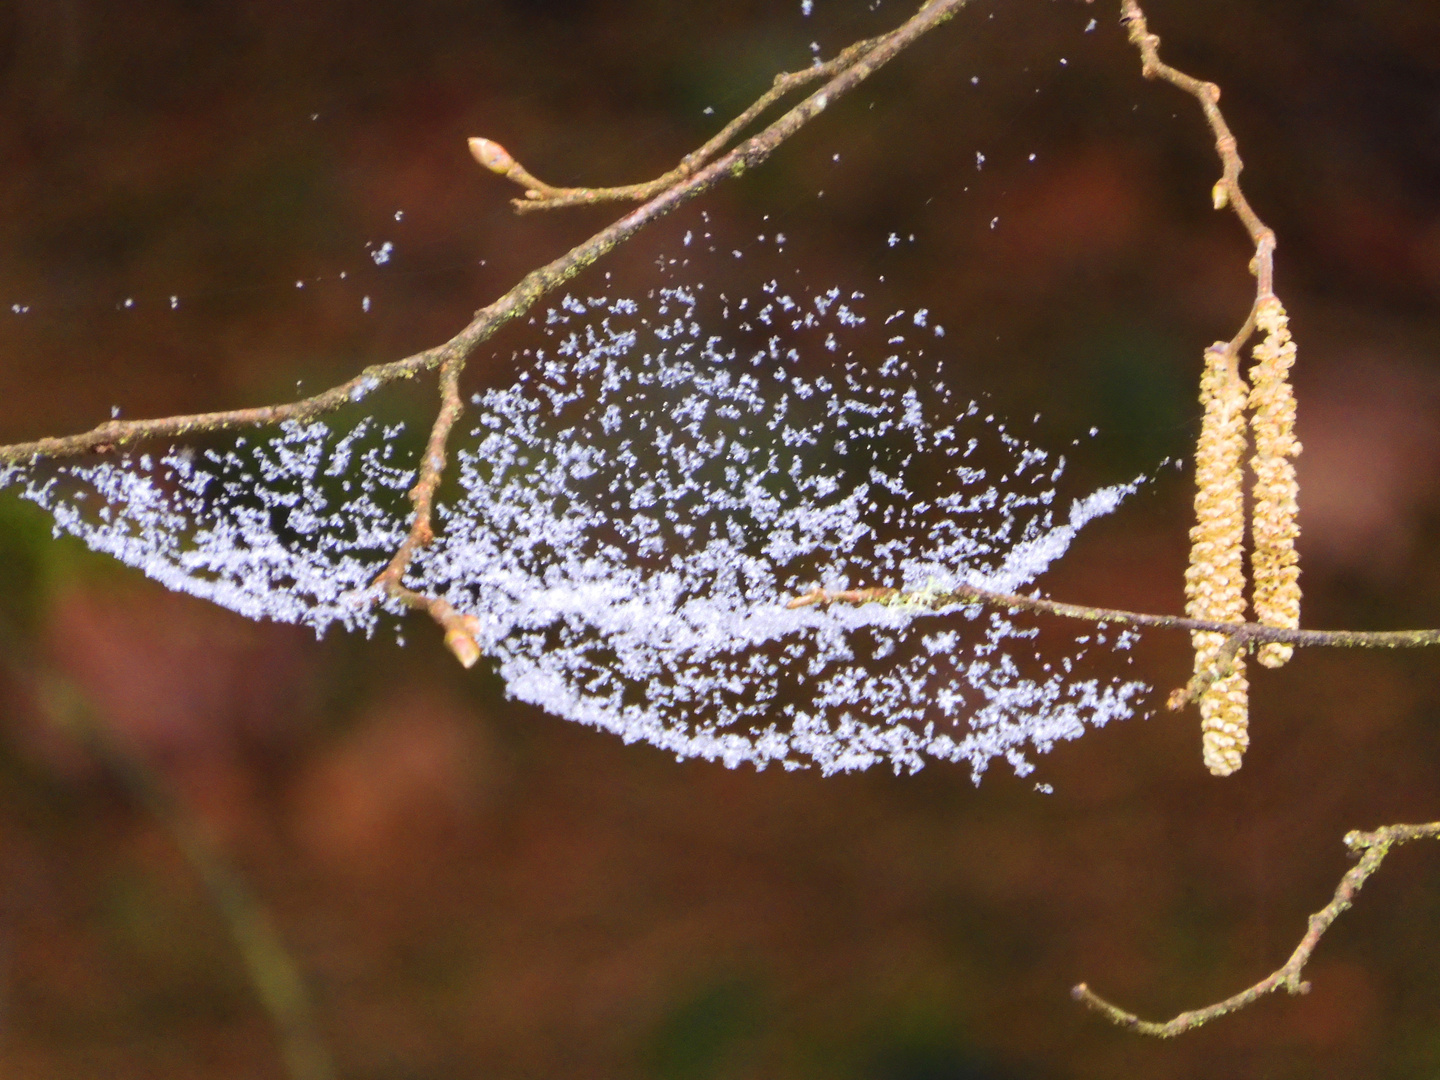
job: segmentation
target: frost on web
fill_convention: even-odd
[[[512,386],[475,395],[470,432],[457,429],[452,467],[439,501],[436,541],[416,558],[405,583],[479,619],[479,642],[515,698],[683,757],[849,772],[882,762],[913,771],[929,759],[968,762],[975,778],[998,756],[1023,775],[1032,769],[1026,755],[1130,713],[1142,684],[1081,674],[1088,638],[1039,641],[1035,627],[1003,612],[960,607],[938,615],[921,604],[786,608],[786,600],[811,589],[893,585],[923,595],[965,583],[1007,592],[1027,587],[1063,552],[1083,524],[1112,510],[1134,485],[1106,488],[1064,505],[1054,492],[1065,467],[953,392],[935,364],[911,364],[919,340],[935,340],[924,313],[864,316],[859,293],[790,296],[772,282],[757,298],[733,298],[698,286],[657,289],[643,301],[568,297],[544,318],[544,343],[515,357],[522,373]],[[0,470],[0,486],[17,483],[67,531],[164,583],[254,617],[372,631],[388,613],[369,585],[405,535],[414,450],[396,427],[366,418],[343,432],[319,422],[232,440],[225,450],[176,446],[161,454]],[[873,360],[856,343],[865,331],[883,341]]]
[[[320,632],[336,621],[349,628],[373,628],[376,619],[368,586],[408,532],[406,491],[414,481],[414,470],[394,463],[401,425],[383,426],[366,417],[338,437],[323,423],[289,424],[272,437],[237,436],[225,451],[178,445],[161,455],[127,454],[113,460],[0,468],[0,486],[24,482],[23,495],[52,513],[56,534],[72,533],[92,548],[137,568],[169,588],[210,600],[250,618],[309,624]]]

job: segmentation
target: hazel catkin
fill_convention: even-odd
[[[1208,348],[1201,382],[1202,426],[1196,453],[1196,523],[1190,531],[1191,556],[1186,575],[1187,614],[1193,618],[1222,622],[1243,622],[1245,614],[1243,547],[1245,521],[1242,464],[1246,443],[1245,409],[1250,396],[1233,354],[1223,343]],[[1194,632],[1195,673],[1210,680],[1200,695],[1204,760],[1212,774],[1228,775],[1238,769],[1248,741],[1248,689],[1243,660],[1237,655],[1220,671],[1220,654],[1226,638],[1219,632]]]
[[[1300,602],[1299,571],[1295,542],[1299,531],[1296,519],[1298,487],[1293,459],[1302,450],[1294,434],[1295,400],[1288,376],[1295,359],[1295,345],[1289,333],[1287,314],[1278,299],[1271,296],[1262,302],[1255,318],[1265,338],[1255,346],[1249,400],[1255,448],[1251,463],[1254,474],[1252,533],[1253,604],[1256,620],[1265,625],[1291,629],[1299,627]],[[1283,665],[1293,653],[1292,645],[1269,642],[1258,649],[1258,661],[1271,668]]]

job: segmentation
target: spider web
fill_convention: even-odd
[[[1090,639],[1039,643],[1035,626],[978,606],[937,615],[924,603],[787,608],[786,600],[810,589],[892,585],[923,597],[965,583],[1003,592],[1030,586],[1089,520],[1112,511],[1136,484],[1104,488],[1059,508],[1064,461],[1030,445],[945,382],[941,365],[913,363],[943,332],[924,310],[869,317],[860,292],[788,293],[772,280],[754,297],[733,297],[696,284],[656,288],[641,299],[567,296],[536,325],[542,343],[517,355],[518,380],[474,395],[474,427],[456,432],[454,460],[437,508],[437,539],[415,559],[405,583],[479,619],[479,642],[513,696],[562,716],[690,758],[846,772],[882,763],[914,771],[928,759],[968,762],[975,779],[999,756],[1023,776],[1033,768],[1026,755],[1130,713],[1142,683],[1079,676]],[[369,584],[406,535],[415,450],[401,426],[365,415],[347,426],[314,421],[207,447],[177,443],[162,452],[9,467],[0,477],[53,515],[55,526],[165,584],[255,618],[371,632],[401,613]],[[885,336],[880,362],[862,361],[865,334]]]

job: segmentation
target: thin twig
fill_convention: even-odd
[[[473,615],[459,613],[444,599],[426,595],[397,584],[387,586],[389,595],[407,607],[427,613],[444,631],[444,643],[466,669],[470,668],[479,660],[481,653],[477,639],[481,629],[479,620]]]
[[[409,494],[414,512],[410,530],[387,566],[376,578],[374,584],[392,597],[411,607],[427,610],[445,632],[445,643],[467,669],[477,663],[480,653],[474,635],[473,618],[457,614],[451,605],[438,598],[424,597],[402,586],[403,576],[417,552],[434,539],[433,520],[434,499],[445,469],[448,437],[463,410],[458,381],[466,363],[464,355],[455,355],[445,361],[438,376],[441,406],[433,425],[415,484]]]
[[[1172,692],[1167,699],[1166,708],[1172,711],[1180,711],[1192,702],[1199,700],[1212,685],[1227,678],[1235,671],[1236,661],[1246,641],[1240,636],[1232,634],[1226,637],[1219,649],[1203,668],[1195,672],[1185,686]]]
[[[469,324],[446,343],[397,361],[369,367],[350,380],[315,395],[292,402],[239,410],[181,415],[149,420],[110,420],[85,433],[0,446],[0,464],[17,464],[40,458],[74,456],[152,438],[201,433],[311,419],[359,400],[382,385],[437,368],[453,356],[465,358],[507,323],[527,313],[534,304],[650,224],[729,177],[739,177],[768,160],[775,150],[842,95],[846,94],[924,34],[945,22],[968,4],[970,0],[931,0],[899,28],[874,41],[839,69],[824,86],[728,153],[653,196],[645,203],[553,261],[527,274],[514,287],[478,312]]]
[[[373,366],[345,383],[295,402],[256,408],[129,421],[112,420],[82,434],[0,446],[0,465],[107,450],[139,440],[306,420],[356,402],[384,384],[440,367],[442,401],[411,496],[414,512],[408,535],[377,579],[374,595],[384,594],[412,608],[427,610],[446,630],[446,642],[467,667],[479,656],[469,624],[444,601],[412,592],[403,586],[403,576],[416,552],[433,538],[433,498],[443,475],[446,442],[460,411],[458,380],[468,356],[505,324],[527,313],[535,303],[653,222],[729,177],[738,177],[766,161],[791,136],[925,33],[951,18],[970,0],[929,0],[906,23],[882,37],[858,42],[815,71],[779,76],[775,87],[692,156],[697,162],[710,156],[784,94],[824,76],[826,83],[756,134],[708,164],[682,166],[675,181],[654,191],[645,203],[547,265],[531,272],[500,298],[476,313],[471,322],[448,342],[399,361]],[[477,158],[510,159],[504,149],[482,139]]]
[[[1257,215],[1242,190],[1239,179],[1243,164],[1238,154],[1237,143],[1218,105],[1222,91],[1216,84],[1197,79],[1163,62],[1158,56],[1159,36],[1149,32],[1145,16],[1136,0],[1121,0],[1122,22],[1127,28],[1129,39],[1141,52],[1143,77],[1166,81],[1196,98],[1215,137],[1217,152],[1223,165],[1223,175],[1211,190],[1215,209],[1232,208],[1248,232],[1256,248],[1251,268],[1257,283],[1255,302],[1245,322],[1226,347],[1227,355],[1236,356],[1254,330],[1256,313],[1262,300],[1273,295],[1275,234]]]
[[[1382,827],[1372,832],[1351,831],[1343,839],[1352,854],[1360,856],[1358,863],[1343,876],[1330,902],[1320,911],[1310,916],[1307,931],[1286,963],[1268,976],[1241,992],[1204,1008],[1186,1011],[1165,1022],[1147,1021],[1100,998],[1083,983],[1076,985],[1071,992],[1075,999],[1119,1025],[1135,1032],[1160,1038],[1171,1038],[1250,1005],[1262,997],[1282,988],[1292,994],[1307,994],[1311,985],[1300,977],[1321,938],[1340,915],[1351,907],[1356,895],[1393,847],[1417,839],[1440,838],[1440,821],[1417,825],[1398,824]]]
[[[939,611],[978,604],[1017,610],[1025,610],[1100,623],[1222,633],[1237,639],[1237,649],[1253,643],[1278,642],[1301,646],[1385,648],[1426,647],[1440,645],[1440,629],[1384,631],[1313,630],[1279,628],[1256,623],[1231,623],[1072,604],[1032,596],[995,592],[968,585],[959,585],[942,592],[905,593],[888,587],[833,591],[816,588],[787,602],[789,608],[836,602],[880,602]]]
[[[119,780],[132,798],[160,822],[171,836],[225,922],[260,1003],[274,1025],[287,1071],[292,1080],[333,1080],[337,1073],[320,1030],[303,976],[265,910],[226,857],[209,829],[173,794],[162,777],[112,735],[106,727],[95,719],[87,701],[70,682],[52,678],[43,688],[50,716],[85,744],[106,769]]]
[[[470,152],[481,165],[527,189],[524,197],[511,201],[517,211],[523,212],[613,201],[641,201],[681,182],[709,161],[746,128],[782,98],[795,90],[836,74],[885,41],[889,35],[853,43],[831,60],[800,71],[777,74],[770,89],[702,146],[684,157],[674,169],[651,181],[612,187],[557,187],[535,178],[499,144],[485,138],[471,138]]]

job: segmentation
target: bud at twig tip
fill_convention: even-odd
[[[480,649],[474,638],[462,629],[454,628],[446,632],[444,640],[447,647],[467,670],[472,667],[478,662],[480,655]]]
[[[499,143],[480,137],[473,137],[468,140],[469,152],[479,164],[502,176],[506,176],[516,163],[513,158]]]

